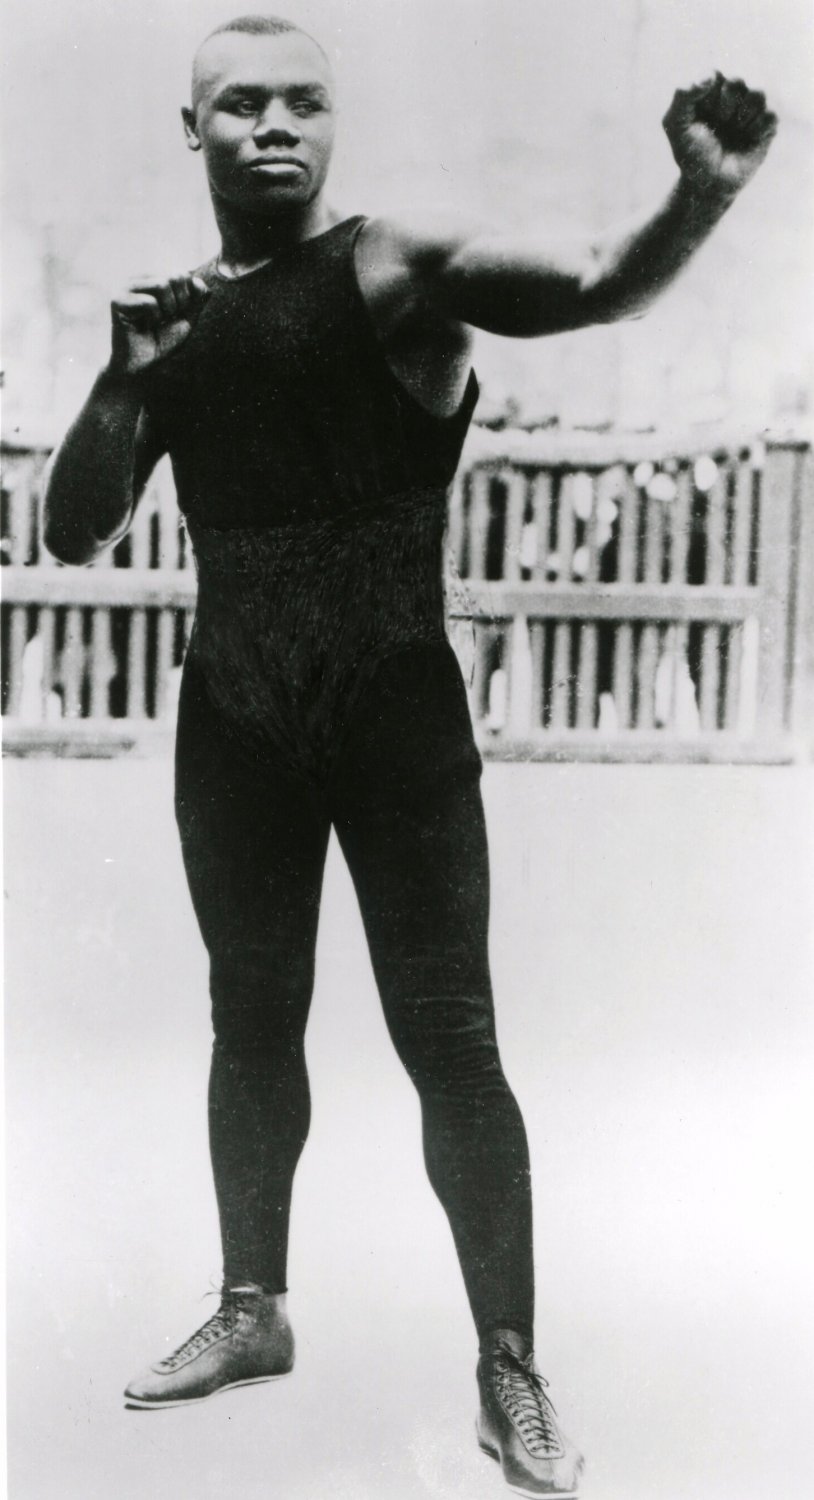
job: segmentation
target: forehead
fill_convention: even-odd
[[[205,41],[196,55],[193,66],[193,103],[212,97],[223,89],[237,83],[280,89],[294,84],[322,86],[330,95],[333,91],[332,73],[327,58],[316,43],[302,33],[290,32],[273,35],[257,35],[233,32],[217,34]]]

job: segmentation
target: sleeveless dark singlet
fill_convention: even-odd
[[[359,215],[291,248],[273,262],[234,280],[204,271],[211,292],[186,342],[147,377],[144,403],[171,456],[179,502],[191,540],[198,574],[198,603],[188,654],[226,728],[254,758],[278,760],[317,780],[325,777],[357,698],[383,656],[412,644],[445,641],[442,557],[447,495],[477,398],[477,382],[472,372],[459,410],[448,419],[430,415],[402,386],[387,364],[357,282],[353,244],[366,219]]]

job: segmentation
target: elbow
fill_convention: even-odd
[[[42,515],[41,535],[43,544],[48,553],[59,563],[74,566],[85,566],[93,561],[101,549],[97,543],[87,535],[80,536],[72,532],[60,519],[59,515],[49,507],[46,500]]]
[[[645,294],[641,287],[631,286],[619,273],[618,268],[599,247],[594,247],[586,255],[582,263],[579,281],[579,299],[585,325],[605,325],[639,319],[648,312],[653,299]]]
[[[57,562],[72,566],[85,566],[92,562],[98,554],[98,549],[88,545],[81,545],[74,539],[69,539],[57,528],[52,525],[44,528],[42,537],[44,546],[48,552]]]
[[[639,296],[625,296],[615,288],[600,282],[594,285],[588,285],[583,290],[583,302],[586,312],[585,322],[590,324],[605,325],[621,322],[636,321],[646,316],[652,308],[653,299],[644,299]]]

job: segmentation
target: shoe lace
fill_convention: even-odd
[[[548,1383],[534,1367],[532,1354],[523,1359],[507,1344],[501,1341],[496,1346],[494,1368],[495,1389],[502,1406],[519,1432],[529,1451],[535,1456],[552,1457],[561,1456],[564,1450],[556,1422],[556,1411],[546,1392]]]
[[[241,1296],[248,1288],[223,1288],[220,1292],[221,1304],[217,1311],[197,1330],[167,1357],[159,1362],[162,1369],[171,1372],[215,1342],[233,1331]],[[213,1295],[209,1291],[206,1296]]]

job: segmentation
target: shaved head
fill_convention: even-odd
[[[214,29],[204,40],[195,54],[192,70],[191,97],[192,107],[196,107],[209,79],[210,72],[209,61],[217,47],[217,39],[235,34],[262,37],[272,37],[293,34],[301,36],[313,45],[321,55],[330,70],[330,63],[326,53],[319,43],[299,25],[282,17],[261,14],[238,17]]]
[[[280,17],[250,15],[225,23],[210,34],[198,49],[193,64],[191,107],[181,109],[188,148],[203,152],[210,191],[221,219],[228,213],[257,218],[302,211],[319,202],[332,154],[335,127],[334,84],[331,67],[323,48],[300,27]]]

